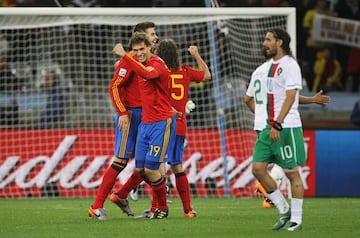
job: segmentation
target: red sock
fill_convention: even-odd
[[[119,172],[112,168],[113,167],[108,167],[108,168],[103,176],[102,182],[97,192],[95,200],[92,206],[90,206],[94,209],[101,208],[103,208],[105,200],[113,187]]]
[[[155,200],[156,199],[158,207],[160,210],[168,210],[167,201],[166,189],[166,185],[165,178],[162,177],[162,178],[157,181],[152,183],[152,188],[154,196]]]
[[[175,174],[176,180],[176,187],[179,195],[182,202],[184,212],[185,211],[190,211],[192,210],[190,200],[190,192],[188,180],[186,175],[183,171],[182,173],[179,173]]]
[[[122,199],[126,199],[131,191],[132,190],[136,188],[143,180],[143,179],[140,174],[137,170],[134,170],[133,173],[123,186],[121,188],[118,192],[120,198]]]
[[[151,211],[153,214],[158,206],[158,203],[156,199],[156,197],[154,193],[154,191],[152,188],[152,198],[150,211]]]

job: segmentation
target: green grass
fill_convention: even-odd
[[[93,237],[145,238],[152,237],[172,238],[181,237],[207,238],[254,237],[274,237],[279,238],[284,237],[329,238],[336,237],[351,238],[360,237],[360,198],[306,198],[303,207],[303,232],[296,232],[272,231],[271,228],[277,218],[277,209],[261,209],[261,198],[196,198],[192,199],[193,208],[198,212],[198,217],[192,220],[183,218],[180,200],[172,198],[169,217],[164,220],[137,220],[124,214],[114,205],[107,201],[105,205],[108,214],[112,219],[108,221],[101,221],[90,219],[87,214],[87,210],[94,199],[0,199],[0,237],[8,237],[12,238],[21,237],[31,238],[48,237],[59,237],[63,238],[72,237],[80,238],[84,237],[88,238]],[[147,209],[150,203],[148,197],[135,202],[131,202],[131,207],[138,216],[143,210]]]

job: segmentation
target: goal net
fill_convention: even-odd
[[[117,58],[111,51],[117,42],[127,45],[134,24],[144,21],[154,21],[160,39],[170,37],[176,41],[181,51],[183,63],[196,67],[195,61],[187,51],[188,46],[193,44],[199,47],[200,53],[209,66],[212,74],[212,81],[191,85],[189,97],[197,106],[188,116],[188,129],[184,159],[184,164],[193,196],[254,196],[255,179],[251,173],[251,157],[256,135],[253,129],[253,116],[246,107],[243,99],[252,71],[265,60],[259,51],[268,28],[279,27],[286,28],[292,37],[292,49],[295,50],[295,9],[291,8],[103,8],[0,8],[0,90],[1,119],[0,138],[0,197],[94,197],[105,170],[112,160],[114,141],[114,111],[108,93],[108,87],[114,72],[114,64]],[[118,188],[127,180],[135,166],[132,159],[119,177],[114,189]],[[174,177],[169,170],[168,185],[175,187]],[[145,196],[149,194],[148,185],[142,185],[141,192]],[[56,81],[55,86],[49,87],[50,80]],[[176,196],[176,188],[171,193]]]

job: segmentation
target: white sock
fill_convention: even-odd
[[[288,212],[289,208],[289,204],[287,202],[285,198],[279,189],[277,189],[273,192],[268,194],[271,200],[275,205],[278,209],[281,214]]]
[[[302,211],[303,199],[296,198],[292,198],[291,201],[291,217],[290,221],[299,224],[303,223],[302,222]]]
[[[274,179],[277,184],[278,187],[282,181],[282,180],[285,176],[285,174],[282,168],[279,166],[275,164],[274,164],[270,172],[270,176]]]

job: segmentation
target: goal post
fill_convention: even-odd
[[[219,19],[224,19],[254,17],[281,16],[286,16],[286,22],[285,27],[292,39],[290,45],[296,56],[296,9],[292,7],[272,7],[264,8],[258,7],[242,8],[238,7],[228,8],[140,8],[73,8],[35,7],[23,7],[9,8],[5,7],[0,9],[0,16],[2,16],[2,22],[9,22],[8,26],[3,24],[2,29],[10,29],[27,26],[30,27],[39,27],[49,25],[54,25],[74,23],[95,24],[120,24],[113,21],[121,20],[121,24],[128,25],[134,25],[142,21],[154,19],[154,22],[160,24],[188,24],[206,21],[215,21]],[[21,16],[23,20],[21,23],[11,23],[11,17],[17,17]],[[35,18],[44,18],[38,21],[27,21],[27,18]],[[158,22],[155,18],[166,19],[166,22]],[[55,19],[49,22],[44,19]],[[72,19],[66,18],[71,16]]]
[[[251,173],[251,157],[256,134],[253,130],[253,116],[247,108],[243,100],[252,71],[264,61],[260,48],[267,30],[274,27],[286,28],[291,37],[291,49],[296,56],[296,23],[295,8],[35,8],[0,8],[0,56],[10,73],[0,81],[8,86],[1,86],[0,103],[2,112],[0,128],[0,197],[54,196],[75,197],[90,197],[95,195],[106,167],[111,163],[114,143],[114,111],[108,93],[108,86],[113,75],[116,57],[111,50],[117,42],[127,45],[133,27],[139,22],[154,21],[160,39],[170,37],[176,41],[180,49],[183,63],[196,67],[196,63],[187,50],[189,45],[195,44],[213,74],[213,80],[205,83],[191,85],[189,97],[197,106],[188,116],[188,131],[185,144],[184,167],[187,173],[193,196],[226,196],[228,192],[233,196],[253,196],[255,180]],[[45,77],[50,72],[56,76],[57,86],[56,95],[51,98],[51,92],[45,88]],[[135,163],[131,160],[125,170],[119,175],[115,189],[121,186],[131,174]],[[59,112],[57,119],[44,124],[43,116],[48,110]],[[169,171],[169,184],[175,187],[174,177]],[[144,184],[143,194],[149,195],[149,188]],[[62,102],[50,104],[54,97]],[[222,127],[217,117],[222,114]]]

